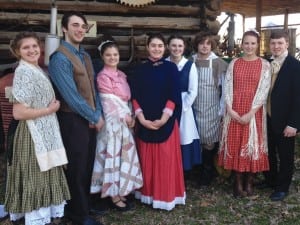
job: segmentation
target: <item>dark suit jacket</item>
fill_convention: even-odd
[[[273,88],[271,92],[271,125],[273,129],[276,133],[282,133],[284,129],[287,125],[296,128],[299,132],[300,128],[300,62],[290,55],[288,55],[283,64],[279,72]]]

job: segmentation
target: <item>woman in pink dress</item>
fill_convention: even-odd
[[[117,68],[119,61],[119,50],[117,44],[112,41],[105,41],[99,47],[100,54],[104,62],[104,67],[97,76],[97,84],[105,119],[105,127],[97,134],[97,144],[91,188],[91,193],[96,193],[101,192],[101,197],[106,197],[110,196],[112,200],[112,206],[121,211],[129,210],[129,205],[125,197],[133,191],[142,187],[143,183],[142,175],[139,162],[135,142],[131,130],[135,123],[129,103],[131,97],[131,93],[127,81],[126,75]]]
[[[266,102],[270,85],[271,76],[269,63],[256,55],[259,42],[259,34],[255,31],[248,31],[244,33],[242,40],[242,48],[244,53],[243,57],[235,59],[231,62],[228,68],[225,79],[225,100],[227,111],[224,117],[224,123],[219,154],[219,164],[226,169],[235,171],[235,175],[234,196],[239,197],[249,196],[253,194],[253,177],[255,173],[269,170],[267,150],[266,115]]]

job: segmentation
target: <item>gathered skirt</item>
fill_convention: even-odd
[[[185,204],[185,189],[183,173],[182,161],[178,125],[176,122],[174,128],[169,138],[165,142],[159,143],[147,143],[137,138],[137,143],[141,166],[143,175],[144,183],[143,187],[138,191],[136,193],[136,198],[141,200],[142,203],[151,204],[155,208],[167,210],[171,210],[178,204]]]
[[[67,183],[63,169],[63,167],[56,167],[44,172],[40,171],[35,154],[34,145],[28,128],[25,121],[20,121],[16,130],[14,141],[12,164],[7,166],[7,179],[5,199],[5,210],[12,214],[21,214],[31,212],[53,206],[62,210],[66,200],[70,200],[70,195]],[[51,217],[58,217],[64,213],[53,210],[57,212]]]
[[[101,192],[101,197],[107,197],[126,196],[133,191],[142,187],[143,185],[143,179],[139,161],[135,142],[131,131],[124,122],[106,121],[105,125],[97,135],[97,144],[91,186],[90,193],[96,193]]]

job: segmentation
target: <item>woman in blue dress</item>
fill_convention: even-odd
[[[183,55],[185,47],[184,37],[173,35],[168,39],[168,49],[171,55],[165,59],[172,62],[176,64],[180,74],[180,87],[182,102],[182,108],[180,122],[179,126],[180,130],[180,136],[182,156],[183,168],[186,173],[191,170],[194,165],[199,165],[201,162],[201,150],[198,132],[192,108],[192,105],[197,95],[198,89],[198,77],[197,70],[195,64],[191,61],[187,60]]]
[[[179,74],[175,64],[165,60],[163,56],[165,49],[165,42],[162,34],[152,34],[148,37],[147,44],[147,49],[150,57],[144,62],[136,66],[133,76],[131,77],[130,84],[132,92],[133,105],[137,119],[136,136],[136,141],[143,175],[144,185],[136,195],[143,203],[150,204],[155,208],[171,210],[178,204],[185,204],[185,189],[184,184],[180,143],[178,124],[178,118],[180,118],[181,106],[181,100],[179,88]]]

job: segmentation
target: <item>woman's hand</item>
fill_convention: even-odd
[[[170,117],[170,115],[164,112],[161,117],[161,119],[153,121],[153,125],[158,129],[167,123],[167,122]]]
[[[241,119],[240,115],[229,106],[227,104],[227,111],[230,117],[235,121],[239,123],[243,122],[241,120]]]
[[[132,116],[128,114],[127,116],[126,114],[125,121],[126,123],[129,128],[133,128],[135,124],[135,117],[132,117]]]
[[[160,128],[158,128],[152,123],[154,122],[149,120],[145,120],[142,122],[140,121],[141,124],[145,127],[151,130],[157,130]]]
[[[39,117],[46,116],[56,112],[59,109],[60,105],[60,101],[53,99],[49,104],[47,107],[39,108],[32,108],[20,103],[17,103],[13,104],[13,117],[17,120],[22,120],[35,119]]]
[[[156,130],[159,129],[155,126],[154,125],[152,121],[148,120],[145,119],[143,112],[141,112],[137,114],[137,117],[139,121],[142,125],[148,129],[152,130]]]
[[[241,124],[244,124],[245,125],[249,123],[251,119],[254,115],[251,111],[247,113],[242,116],[241,117]]]
[[[60,101],[59,101],[55,99],[53,99],[49,104],[47,108],[48,108],[49,114],[51,114],[57,112],[60,106]]]
[[[248,124],[253,117],[254,117],[256,112],[260,109],[261,106],[258,106],[258,107],[251,109],[248,113],[244,114],[241,118],[241,123],[244,124]]]

